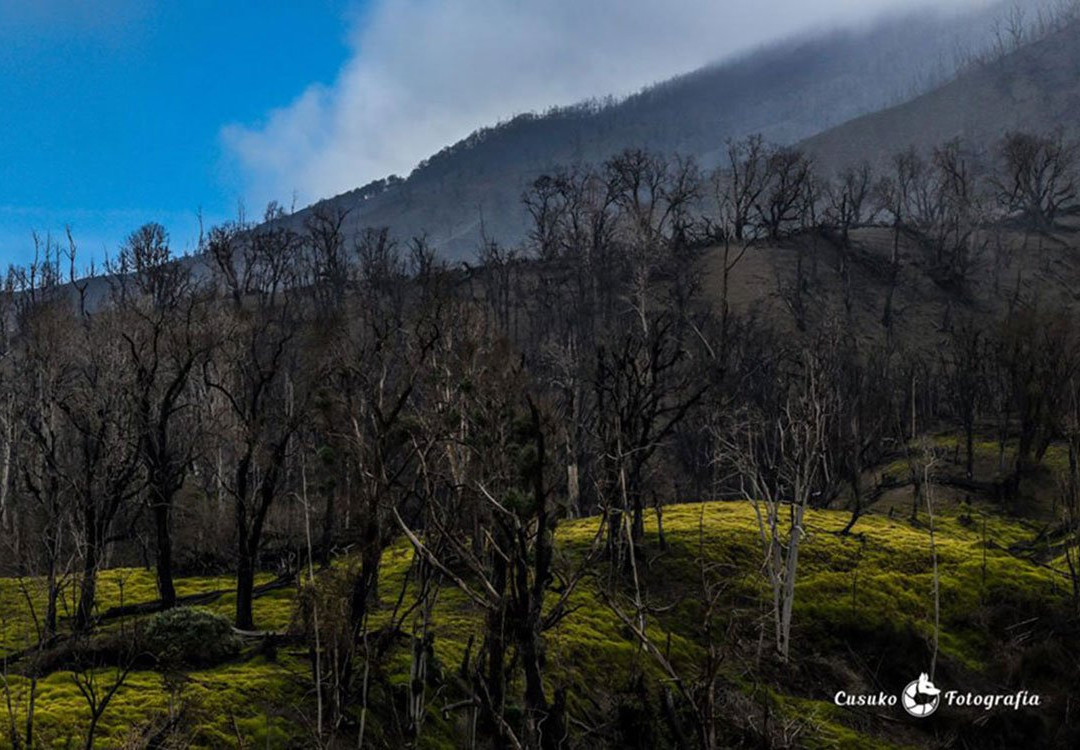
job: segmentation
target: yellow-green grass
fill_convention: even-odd
[[[296,736],[299,729],[290,710],[304,708],[303,689],[308,667],[306,663],[284,654],[273,663],[262,657],[245,657],[214,668],[189,672],[171,690],[160,673],[140,670],[129,674],[99,723],[95,747],[121,747],[127,739],[183,706],[186,718],[194,728],[194,746],[210,748],[238,746],[237,735],[264,748],[268,732],[273,747],[282,747],[286,738]],[[35,706],[35,731],[38,747],[81,746],[89,720],[89,708],[70,671],[59,671],[38,679]],[[28,648],[36,642],[36,628],[27,601],[31,601],[39,617],[44,611],[46,583],[38,578],[0,579],[0,655]],[[103,612],[114,606],[152,602],[158,598],[153,572],[140,569],[110,569],[98,575],[98,612]],[[295,589],[288,587],[267,592],[254,599],[254,613],[258,628],[279,631],[288,628],[294,611]],[[176,589],[179,597],[221,591],[226,592],[203,608],[232,617],[235,608],[234,579],[227,576],[176,579]],[[12,669],[6,677],[18,726],[23,727],[28,707],[29,683]],[[58,609],[61,619],[73,613],[77,582],[70,578],[63,586]],[[98,692],[107,688],[116,675],[114,668],[95,671]],[[9,746],[7,708],[0,710],[0,748]],[[133,626],[131,619],[106,622],[100,629],[110,631]],[[268,583],[274,576],[265,573],[257,577],[257,584]],[[283,707],[289,709],[289,716],[281,716]]]
[[[861,518],[850,536],[838,535],[848,519],[847,514],[831,511],[809,511],[806,520],[806,535],[802,541],[795,609],[796,631],[849,623],[864,629],[911,628],[930,639],[933,622],[933,566],[929,531],[924,521],[919,525],[872,515]],[[977,669],[985,655],[970,628],[970,615],[985,603],[1009,601],[1021,606],[1033,602],[1056,602],[1066,596],[1062,572],[1009,555],[1002,542],[1031,537],[1023,526],[995,516],[988,521],[987,544],[983,545],[981,525],[966,525],[954,514],[935,518],[935,542],[939,571],[943,653]],[[701,554],[729,570],[729,588],[734,598],[760,598],[767,591],[760,575],[761,551],[756,522],[748,503],[714,503],[703,506],[672,506],[663,515],[669,551],[653,562],[652,586],[655,605],[695,596],[697,559]],[[561,536],[564,544],[584,543],[591,531],[588,522],[564,526]]]
[[[1018,442],[1016,438],[1007,438],[1004,444],[1004,451],[998,438],[978,432],[974,437],[972,445],[976,474],[984,473],[988,479],[1001,477],[1002,471],[1007,474],[1013,471],[1018,451]],[[966,442],[962,433],[952,431],[936,435],[931,438],[932,445],[947,458],[952,459],[954,455],[962,464],[966,459]],[[1058,473],[1065,471],[1068,467],[1068,447],[1061,442],[1050,444],[1042,459],[1042,466],[1051,472]],[[900,457],[874,470],[876,474],[885,474],[898,478],[906,478],[911,471],[907,459]]]
[[[24,578],[0,578],[0,657],[27,648],[37,642],[37,630],[44,617],[47,598],[47,584],[43,578],[28,577]],[[118,568],[101,571],[97,577],[97,611],[101,613],[118,606],[148,603],[157,600],[158,596],[154,571],[138,568]],[[177,596],[182,597],[223,591],[217,599],[204,605],[206,609],[231,617],[235,612],[235,579],[229,576],[179,578],[175,582]],[[257,625],[265,630],[282,630],[288,625],[292,615],[294,592],[287,588],[268,592],[258,597],[254,606]],[[73,617],[78,595],[78,577],[69,576],[62,579],[57,609],[63,631],[63,620]],[[265,573],[257,576],[256,585],[270,582],[274,576]]]
[[[884,643],[891,633],[907,633],[925,644],[924,660],[929,661],[933,629],[933,558],[925,515],[919,524],[873,515],[862,517],[848,537],[837,534],[848,521],[847,513],[813,510],[807,514],[795,608],[795,639],[816,651],[847,647],[830,641],[833,632],[879,633]],[[649,632],[678,670],[690,675],[704,657],[700,628],[699,560],[704,555],[713,571],[723,571],[731,616],[761,617],[768,590],[760,574],[761,548],[754,514],[747,502],[670,506],[663,511],[667,550],[659,550],[655,519],[649,521],[641,560],[646,598],[659,613],[649,618]],[[1004,605],[1022,612],[1063,602],[1066,593],[1061,571],[1010,555],[1006,546],[1033,535],[1022,522],[989,515],[984,545],[982,524],[967,522],[959,508],[935,518],[935,544],[938,563],[941,608],[940,657],[963,669],[980,670],[986,667],[988,634],[976,617],[981,608]],[[568,687],[571,709],[590,702],[582,697],[624,688],[636,672],[663,678],[655,662],[644,652],[605,602],[606,576],[599,575],[584,582],[569,602],[574,611],[546,636],[549,689]],[[468,637],[482,632],[481,612],[460,591],[442,590],[434,615],[435,652],[446,671],[459,666]],[[807,718],[808,744],[820,746],[881,747],[881,743],[842,724],[843,712],[827,701],[789,695],[777,705]],[[569,569],[594,539],[597,520],[585,519],[562,524],[557,535],[560,559]],[[407,547],[398,547],[387,557],[382,598],[385,607],[396,597],[411,556]],[[399,653],[393,668],[403,680],[409,667],[407,654]]]
[[[794,635],[797,645],[824,652],[840,646],[830,641],[833,632],[907,632],[926,643],[928,658],[933,625],[933,565],[925,514],[920,525],[870,514],[858,521],[851,536],[838,536],[849,517],[833,510],[808,512],[796,596]],[[768,587],[760,575],[761,549],[754,515],[749,503],[712,503],[666,507],[663,518],[667,549],[661,552],[655,519],[649,519],[639,561],[647,600],[658,612],[648,618],[648,630],[676,668],[690,675],[703,660],[698,579],[702,557],[725,585],[725,616],[752,622],[764,613]],[[989,635],[975,616],[982,607],[1006,605],[1024,611],[1064,601],[1066,593],[1060,563],[1043,566],[1007,553],[1009,544],[1032,537],[1031,529],[1016,521],[989,515],[984,545],[982,524],[964,521],[960,507],[935,518],[935,536],[941,591],[941,658],[969,670],[984,669]],[[304,732],[298,713],[310,712],[309,665],[303,656],[281,652],[276,662],[249,655],[213,669],[192,672],[183,693],[196,729],[195,747],[236,747],[238,734],[256,746],[281,747],[288,737],[300,742]],[[661,672],[604,600],[611,578],[601,564],[596,576],[585,579],[570,599],[571,613],[546,635],[548,688],[568,687],[570,711],[590,711],[627,687],[633,675],[643,673],[659,680]],[[445,581],[433,611],[435,667],[451,683],[472,636],[482,635],[483,611],[464,594]],[[118,746],[127,733],[167,714],[171,699],[160,674],[139,671],[119,693],[101,723],[102,747]],[[781,693],[772,687],[777,710],[804,718],[802,742],[810,746],[880,747],[882,743],[843,724],[844,714],[823,696]],[[37,718],[41,738],[80,737],[88,711],[69,673],[59,672],[41,680]],[[413,556],[409,545],[400,542],[385,553],[377,608],[369,624],[372,629],[386,626],[403,584],[408,586],[405,602],[415,592],[406,579]],[[101,610],[123,602],[152,601],[156,596],[151,572],[120,570],[101,574]],[[408,681],[409,651],[403,640],[382,665],[386,683],[372,692],[371,736],[381,735],[379,703],[390,700],[385,690],[401,689]],[[557,533],[557,565],[572,569],[595,538],[597,519],[563,522]],[[18,581],[0,580],[0,605],[5,613],[4,646],[21,649],[28,617]],[[257,627],[283,631],[293,619],[295,590],[288,586],[255,599]],[[434,700],[424,732],[429,746],[452,746],[461,735],[457,717],[443,718]],[[232,589],[229,577],[180,580],[180,594]],[[235,600],[230,592],[206,606],[229,616]],[[341,559],[322,578],[345,573],[353,562]],[[19,678],[11,678],[16,695],[23,686]]]
[[[249,746],[266,747],[268,733],[271,747],[282,747],[285,740],[299,733],[292,716],[282,709],[303,705],[302,664],[287,656],[271,663],[261,656],[241,662],[225,664],[208,670],[193,671],[175,680],[175,685],[168,684],[165,676],[152,671],[138,671],[130,674],[107,708],[96,733],[95,747],[118,747],[156,721],[161,722],[172,711],[182,711],[192,727],[195,747],[217,748],[238,746],[238,734]],[[39,747],[81,746],[89,723],[89,708],[71,673],[61,670],[38,681],[35,714],[35,733]],[[9,676],[8,681],[15,705],[17,724],[21,727],[26,717],[28,686],[25,678]],[[94,674],[100,692],[107,689],[116,674],[114,669],[101,669]],[[0,738],[0,746],[6,746],[7,736]]]

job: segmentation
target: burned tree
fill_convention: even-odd
[[[875,185],[875,192],[878,206],[890,219],[892,226],[892,242],[888,278],[888,286],[881,321],[886,330],[892,327],[894,320],[893,302],[901,268],[901,239],[911,224],[914,212],[913,204],[917,183],[922,180],[925,172],[925,162],[912,148],[893,156],[892,170]]]
[[[621,538],[624,522],[629,520],[626,541],[639,545],[644,535],[645,494],[648,468],[653,457],[681,421],[705,393],[709,384],[696,381],[686,367],[690,355],[676,337],[676,322],[670,315],[653,318],[644,335],[634,327],[615,336],[598,348],[595,372],[594,395],[598,416],[597,437],[606,460],[605,512],[611,516],[612,539]]]
[[[233,303],[222,307],[210,323],[220,333],[211,355],[204,364],[203,378],[211,397],[206,407],[222,460],[209,468],[233,506],[237,546],[236,627],[246,630],[254,628],[252,608],[254,583],[264,531],[270,510],[284,493],[291,450],[307,406],[308,374],[299,364],[299,342],[304,322],[290,288],[297,276],[298,238],[287,228],[269,225],[244,234],[236,228],[219,229],[211,239],[210,250],[216,265],[218,282],[226,288]]]
[[[207,305],[203,289],[195,280],[189,263],[172,257],[164,228],[157,224],[148,224],[131,234],[116,263],[112,265],[112,303],[123,323],[119,334],[125,344],[122,367],[131,374],[126,388],[135,407],[135,426],[145,478],[147,502],[153,521],[157,581],[162,607],[169,608],[177,602],[174,582],[172,517],[175,498],[184,485],[194,457],[197,430],[195,406],[189,384],[207,354],[209,343],[204,319]]]
[[[1039,135],[1023,132],[1009,132],[998,145],[999,172],[994,181],[999,204],[1007,211],[1017,216],[1029,226],[1040,231],[1051,230],[1063,212],[1076,207],[1078,198],[1076,171],[1080,151],[1075,143],[1067,138],[1061,130],[1048,135]]]
[[[792,618],[800,547],[805,531],[805,514],[826,477],[828,424],[834,409],[825,384],[824,365],[813,352],[805,352],[794,373],[785,400],[775,407],[775,413],[745,413],[717,437],[720,450],[716,460],[732,469],[741,494],[753,506],[763,553],[763,568],[771,588],[774,644],[781,660],[787,661],[790,655]]]
[[[807,207],[807,192],[812,186],[813,173],[811,161],[801,150],[787,148],[778,148],[771,152],[765,160],[764,188],[754,205],[756,219],[772,241],[777,240],[787,231],[793,228],[801,228]]]

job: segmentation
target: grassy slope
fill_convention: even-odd
[[[202,747],[235,746],[237,731],[264,747],[267,733],[281,742],[297,730],[274,713],[271,704],[289,705],[297,700],[294,673],[307,667],[287,655],[275,662],[249,654],[240,660],[206,670],[189,673],[172,689],[164,676],[152,671],[134,672],[111,703],[100,725],[98,746],[115,748],[143,728],[168,715],[170,703],[186,705]],[[84,735],[89,716],[87,705],[68,671],[50,673],[39,682],[35,715],[36,733],[41,747],[59,747]],[[41,581],[29,579],[0,579],[0,656],[33,645],[33,620],[28,615],[28,598],[38,612],[43,611],[44,593]],[[136,569],[114,569],[99,576],[99,608],[106,609],[113,606],[154,601],[157,597],[153,572]],[[255,600],[255,615],[261,628],[277,630],[287,629],[292,618],[294,593],[289,589],[273,591]],[[230,589],[235,583],[229,577],[183,578],[176,582],[179,596]],[[27,681],[15,674],[7,676],[19,725],[25,721]],[[228,592],[205,608],[231,617],[235,607],[235,596]],[[74,608],[74,587],[69,585],[59,608],[62,618]],[[6,747],[9,713],[0,707],[0,726],[4,727],[0,747]],[[106,688],[115,672],[107,668],[99,672],[99,684]],[[131,623],[111,623],[107,629],[115,630]],[[269,580],[272,576],[260,576],[258,584]]]
[[[861,519],[853,537],[836,536],[847,516],[837,512],[811,512],[804,544],[795,618],[795,642],[800,658],[788,677],[753,664],[763,585],[757,574],[759,551],[752,512],[746,503],[670,506],[663,518],[669,548],[661,553],[653,524],[643,562],[650,604],[663,611],[652,617],[650,629],[679,669],[691,674],[702,655],[696,587],[701,551],[725,581],[725,615],[744,649],[734,648],[723,679],[734,690],[765,697],[780,716],[789,716],[799,745],[880,747],[892,744],[921,744],[921,736],[908,726],[869,725],[859,716],[834,707],[829,698],[838,689],[896,690],[907,669],[928,664],[932,622],[931,561],[927,529],[877,515]],[[1033,533],[1018,523],[991,516],[984,548],[981,528],[970,528],[954,512],[937,519],[937,539],[942,581],[942,629],[939,674],[947,684],[974,688],[996,677],[1006,627],[1045,611],[1065,598],[1061,573],[1011,555],[1003,548]],[[302,744],[297,711],[305,711],[307,666],[302,653],[282,650],[273,661],[250,652],[235,662],[187,675],[182,695],[200,747],[234,746],[238,733],[259,747],[284,747],[289,736]],[[597,594],[607,580],[588,581],[574,596],[575,612],[549,634],[547,660],[551,687],[568,687],[571,712],[592,719],[621,700],[635,674],[660,675]],[[102,747],[118,746],[133,728],[161,719],[171,700],[162,675],[141,671],[121,690],[102,722]],[[80,735],[86,722],[86,707],[69,674],[61,671],[42,680],[38,704],[39,735],[47,747]],[[442,589],[436,608],[435,653],[450,686],[470,635],[478,632],[479,615],[456,590]],[[124,580],[124,602],[153,599],[153,580],[146,571],[110,571],[102,590],[105,605],[119,603],[119,580]],[[0,604],[4,613],[3,646],[16,649],[22,640],[19,618],[26,610],[16,581],[0,580]],[[256,600],[258,626],[284,630],[291,620],[294,591],[286,588]],[[388,554],[382,594],[385,614],[398,594],[412,554],[402,545]],[[385,678],[372,702],[387,701],[407,682],[408,650],[400,646],[383,665]],[[558,533],[563,563],[579,554],[591,541],[595,520],[565,523]],[[460,718],[444,718],[433,704],[424,733],[431,745],[454,746],[461,735]],[[184,593],[228,587],[224,579],[189,579],[180,584]],[[372,738],[378,738],[385,713],[374,707]],[[873,683],[874,670],[846,667],[877,661],[880,684]],[[229,613],[232,599],[226,595],[209,608]],[[10,677],[16,696],[24,685],[19,678]]]
[[[851,678],[846,684],[810,679],[780,677],[776,689],[779,706],[802,718],[805,744],[829,746],[840,740],[860,744],[860,736],[845,725],[846,717],[829,700],[837,689],[895,690],[902,685],[868,683],[863,675],[845,676],[838,663],[880,658],[891,649],[908,648],[897,666],[929,664],[932,623],[932,568],[927,529],[877,516],[860,519],[855,535],[843,539],[835,534],[847,520],[846,513],[818,512],[809,514],[796,602],[795,641],[802,660],[812,663],[809,672],[834,672],[833,678]],[[757,572],[760,556],[755,522],[747,504],[680,505],[667,510],[663,520],[670,548],[649,558],[654,604],[675,607],[659,618],[655,631],[661,643],[672,632],[674,661],[689,672],[701,653],[695,637],[698,610],[695,580],[700,549],[720,570],[726,570],[733,622],[753,634],[763,587]],[[982,533],[966,526],[955,515],[939,518],[936,526],[942,600],[941,673],[959,677],[988,668],[992,637],[978,620],[980,611],[1005,606],[1024,612],[1037,612],[1064,596],[1058,573],[1014,557],[1000,548],[986,549],[984,576]],[[556,651],[565,654],[569,674],[552,679],[571,679],[583,690],[601,673],[609,686],[624,683],[636,652],[587,589],[580,603],[601,633],[583,633],[574,616],[556,636]],[[987,536],[997,547],[1031,535],[1028,529],[996,517],[989,522]],[[735,654],[727,677],[734,685],[746,684],[747,664]],[[629,658],[593,666],[597,644],[605,652],[621,647]],[[583,544],[589,524],[576,524],[565,531],[564,540]],[[863,737],[868,746],[880,746],[882,741]]]

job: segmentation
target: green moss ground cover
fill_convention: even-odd
[[[933,623],[932,565],[927,527],[871,514],[860,520],[853,535],[838,536],[848,517],[843,512],[809,512],[796,598],[794,637],[801,650],[816,655],[836,655],[848,647],[853,633],[863,638],[898,639],[928,659]],[[215,667],[169,677],[148,670],[132,673],[101,721],[100,747],[121,747],[134,731],[183,709],[194,732],[195,747],[238,747],[243,737],[250,747],[304,747],[304,717],[310,713],[309,667],[303,648],[281,649],[270,659],[249,645],[238,657]],[[753,514],[747,503],[669,506],[663,514],[666,548],[661,551],[655,519],[651,519],[641,561],[649,602],[658,612],[650,620],[650,632],[677,668],[692,671],[703,657],[696,590],[702,559],[723,578],[725,610],[746,629],[761,619],[764,583],[759,574],[760,550]],[[1038,613],[1067,600],[1061,563],[1040,564],[1009,554],[1008,545],[1033,535],[1023,523],[989,516],[984,544],[982,523],[971,524],[958,508],[935,519],[942,604],[940,658],[955,670],[984,671],[993,655],[993,637],[980,613],[991,607]],[[603,601],[610,580],[600,574],[584,582],[569,601],[574,611],[547,635],[547,674],[551,687],[568,687],[570,710],[588,712],[611,700],[638,673],[660,679],[659,670]],[[807,746],[881,747],[889,743],[854,729],[849,716],[812,688],[780,689],[773,686],[771,699],[779,713],[800,717],[800,743]],[[39,680],[37,706],[38,735],[43,747],[62,746],[66,738],[80,738],[88,718],[87,707],[69,672],[58,671]],[[451,685],[470,637],[481,633],[481,614],[460,591],[445,586],[438,594],[434,618],[436,667]],[[38,581],[0,580],[0,646],[8,652],[24,648],[32,629],[24,589],[38,609],[43,601]],[[101,575],[101,608],[154,600],[156,595],[151,572],[115,569]],[[385,625],[408,572],[413,553],[401,543],[386,553],[374,628]],[[285,631],[294,620],[296,588],[287,586],[255,599],[257,627]],[[408,682],[408,650],[404,643],[392,650],[382,666],[386,683],[372,691],[372,738],[380,737],[378,702]],[[561,565],[571,566],[587,549],[595,533],[595,518],[563,523],[557,534]],[[452,746],[462,730],[456,718],[443,716],[433,699],[424,740],[432,746]],[[179,580],[180,595],[232,588],[229,577]],[[26,681],[13,673],[7,678],[19,713],[19,696],[25,697]],[[230,592],[206,607],[230,616],[234,601]],[[726,677],[732,685],[747,681],[742,667],[734,664]],[[350,563],[340,560],[332,571],[340,572]],[[106,668],[99,677],[106,684],[112,673]],[[111,629],[132,625],[110,622]]]

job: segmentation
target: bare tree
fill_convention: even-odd
[[[791,628],[800,545],[805,532],[805,514],[824,477],[826,462],[827,430],[832,408],[823,381],[822,364],[808,351],[786,398],[774,415],[746,415],[728,431],[717,436],[721,451],[717,460],[731,467],[743,497],[750,502],[755,512],[763,555],[763,568],[771,588],[775,646],[781,660],[788,661],[791,644]]]
[[[719,728],[721,717],[720,677],[729,644],[731,621],[725,619],[721,602],[727,586],[725,566],[709,560],[706,550],[705,527],[705,507],[703,503],[698,526],[699,537],[696,564],[696,607],[700,615],[699,627],[705,639],[704,656],[685,670],[679,669],[670,657],[670,650],[643,625],[650,610],[649,603],[637,597],[628,602],[615,591],[604,593],[606,603],[671,683],[675,693],[689,709],[699,747],[703,750],[714,750],[722,746]],[[681,748],[690,744],[681,725],[679,713],[675,708],[671,689],[665,689],[663,705],[666,719]]]
[[[1062,544],[1072,590],[1073,608],[1080,613],[1080,372],[1073,370],[1068,385],[1064,402],[1063,432],[1068,448],[1068,465],[1063,477],[1059,477],[1061,530]]]
[[[808,157],[799,149],[779,148],[772,151],[765,161],[765,186],[754,206],[756,218],[772,240],[777,240],[787,231],[793,228],[802,228],[801,223],[806,211],[806,191],[811,188],[812,166]]]
[[[290,288],[297,275],[298,237],[285,227],[269,225],[245,234],[235,230],[219,232],[212,236],[210,250],[216,262],[219,283],[229,290],[232,300],[211,323],[220,333],[211,357],[204,364],[204,381],[212,397],[207,405],[213,432],[221,443],[217,446],[224,460],[211,469],[220,486],[233,502],[237,540],[237,575],[236,628],[250,631],[254,626],[252,607],[254,583],[265,526],[270,510],[284,494],[290,455],[299,426],[303,423],[308,395],[305,373],[298,361],[302,320]],[[235,266],[238,262],[248,264],[241,273]]]
[[[945,392],[962,427],[965,449],[965,474],[968,480],[973,479],[975,454],[974,441],[977,418],[984,401],[986,376],[985,360],[990,355],[983,339],[982,330],[971,320],[956,325],[950,334],[947,348],[943,355],[942,367]]]
[[[892,327],[894,315],[893,304],[901,268],[901,237],[912,222],[915,211],[913,206],[917,183],[922,182],[926,164],[913,148],[893,156],[891,173],[883,177],[876,185],[875,191],[879,208],[889,216],[893,227],[888,284],[881,321],[883,326],[888,330]]]
[[[741,242],[746,234],[753,230],[756,207],[761,203],[769,178],[768,162],[771,157],[770,150],[760,135],[752,135],[740,141],[727,141],[726,158],[722,172],[725,184],[722,190],[728,216],[727,221],[736,240]]]
[[[594,386],[594,396],[599,419],[595,427],[607,465],[605,512],[613,514],[611,526],[612,543],[625,540],[639,545],[644,536],[645,492],[646,472],[654,456],[676,427],[703,396],[709,384],[696,381],[686,367],[690,352],[677,339],[674,319],[667,314],[653,318],[644,335],[634,328],[598,347]],[[629,514],[629,539],[620,539],[623,514]]]
[[[1004,137],[998,146],[999,170],[994,180],[998,202],[1007,211],[1018,216],[1033,228],[1044,232],[1052,228],[1062,213],[1075,207],[1078,199],[1076,172],[1080,149],[1059,130],[1051,134],[1039,135],[1022,132],[1011,132]]]
[[[60,403],[71,388],[69,339],[72,310],[65,297],[54,248],[47,244],[42,255],[26,268],[13,271],[14,307],[12,321],[17,331],[9,355],[17,358],[23,377],[11,381],[20,387],[11,391],[17,411],[15,415],[25,431],[20,446],[21,459],[16,484],[25,500],[21,514],[7,508],[7,520],[10,530],[5,539],[14,557],[22,561],[20,574],[36,573],[46,580],[46,605],[39,639],[48,642],[57,632],[58,600],[64,576],[66,534],[74,504],[70,484],[66,481],[65,446],[68,435],[64,431]],[[38,542],[29,546],[22,542],[23,536]],[[15,368],[15,361],[4,363]]]
[[[174,500],[186,480],[197,442],[194,404],[189,382],[208,352],[209,340],[204,321],[206,301],[188,263],[172,257],[163,226],[149,223],[130,235],[115,264],[111,264],[112,303],[123,323],[118,333],[126,346],[122,367],[130,372],[130,396],[136,412],[135,426],[146,483],[147,501],[153,520],[157,583],[163,608],[175,606],[172,520]]]
[[[712,182],[716,204],[716,218],[707,221],[706,236],[719,245],[722,251],[720,289],[720,323],[719,350],[726,352],[730,317],[729,291],[731,274],[746,254],[760,238],[760,231],[752,220],[754,206],[758,203],[766,185],[766,149],[760,136],[752,136],[741,142],[728,142],[726,163],[714,173]]]
[[[932,162],[933,173],[926,182],[930,184],[928,198],[936,203],[935,209],[924,211],[926,221],[922,228],[924,239],[929,241],[935,256],[940,280],[962,290],[972,268],[982,257],[991,240],[990,234],[984,229],[989,219],[982,183],[974,166],[976,159],[957,139],[934,149]]]
[[[1015,459],[1009,489],[1014,498],[1018,498],[1021,480],[1041,464],[1054,435],[1059,431],[1060,413],[1056,407],[1070,378],[1077,361],[1075,354],[1077,344],[1072,329],[1071,317],[1065,312],[1043,312],[1036,309],[1020,311],[1005,322],[995,342],[996,354],[1004,376],[1009,412],[1015,416],[1017,444]]]
[[[851,231],[867,221],[873,183],[873,172],[868,162],[863,162],[860,166],[847,168],[841,171],[837,177],[825,186],[826,209],[824,219],[826,224],[840,233],[837,244],[839,258],[837,270],[841,280],[845,307],[850,314],[852,308],[851,287]]]
[[[70,668],[70,675],[72,680],[86,704],[89,714],[89,718],[84,741],[84,750],[93,750],[97,745],[97,732],[99,724],[115,697],[127,681],[135,665],[135,653],[130,649],[119,657],[121,661],[110,670],[104,669],[92,659],[80,657],[81,661]]]
[[[365,234],[357,247],[357,295],[346,307],[350,314],[323,367],[332,391],[321,395],[325,403],[322,428],[330,446],[339,453],[357,513],[356,545],[358,566],[349,576],[346,615],[348,637],[339,662],[333,665],[339,687],[334,706],[347,706],[353,686],[353,657],[365,633],[369,613],[377,598],[383,553],[398,532],[392,521],[394,509],[414,493],[420,448],[410,436],[410,427],[418,418],[417,409],[423,377],[443,334],[443,289],[424,274],[437,274],[437,270],[424,270],[411,282],[405,278],[406,264],[397,247],[388,243],[382,231]]]
[[[566,196],[562,183],[565,177],[544,175],[533,182],[530,189],[524,194],[522,201],[530,217],[529,241],[534,250],[536,257],[543,261],[551,261],[559,256],[562,245],[563,224],[567,208],[564,201]]]
[[[470,643],[461,669],[468,677],[470,699],[457,707],[479,710],[483,725],[497,747],[556,748],[564,743],[567,730],[564,692],[557,689],[553,700],[545,683],[544,633],[554,627],[570,612],[568,602],[599,549],[599,531],[583,561],[569,570],[561,570],[554,556],[554,533],[558,518],[549,443],[554,430],[544,405],[534,397],[522,371],[500,359],[487,360],[488,366],[466,396],[470,407],[463,412],[468,423],[448,432],[445,451],[447,491],[429,499],[422,529],[415,529],[394,509],[397,522],[419,555],[484,610],[484,627],[475,657]],[[523,672],[522,694],[524,713],[520,726],[507,719],[508,694],[514,687],[509,673],[515,663]],[[471,528],[461,515],[468,500],[482,504],[487,512],[487,523],[475,531],[481,536],[469,539]],[[463,463],[462,447],[476,459]]]
[[[110,546],[129,532],[117,525],[143,489],[144,479],[142,473],[134,410],[123,389],[123,349],[116,327],[119,323],[116,314],[108,312],[93,316],[83,308],[76,321],[81,336],[66,347],[71,355],[69,387],[57,401],[62,428],[67,433],[60,445],[63,479],[71,488],[74,507],[76,541],[83,561],[76,621],[76,628],[83,632],[91,627],[96,599],[96,579]]]
[[[650,313],[651,278],[671,251],[686,245],[693,230],[692,208],[699,196],[700,178],[697,166],[692,160],[678,159],[671,161],[641,150],[628,150],[606,163],[606,170],[615,189],[614,202],[619,207],[625,247],[627,247],[630,284],[627,294],[630,307],[636,312],[641,329],[646,332]]]

